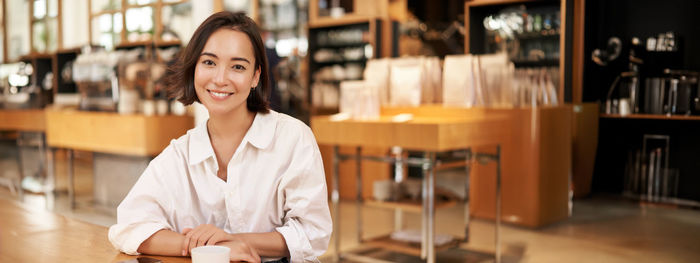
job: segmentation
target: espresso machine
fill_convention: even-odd
[[[118,88],[118,81],[115,69],[118,62],[118,52],[97,51],[80,54],[76,59],[72,67],[72,78],[76,85],[80,95],[79,110],[98,111],[115,111],[117,102],[119,97]]]
[[[693,71],[664,69],[664,75],[660,77],[648,78],[645,83],[645,111],[650,114],[683,115],[700,114],[700,105],[699,90],[700,88],[698,80],[700,73]]]
[[[629,50],[628,65],[628,71],[622,72],[615,78],[607,94],[605,105],[605,114],[612,114],[617,113],[624,115],[640,112],[640,91],[639,87],[640,79],[640,66],[645,63],[639,56],[639,47],[641,44],[639,38],[632,38],[631,45]],[[621,41],[616,37],[609,39],[607,51],[603,51],[596,49],[593,53],[592,57],[593,61],[600,65],[605,66],[610,61],[615,60],[621,51]],[[619,99],[614,99],[614,92],[618,86]]]

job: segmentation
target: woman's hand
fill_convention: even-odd
[[[206,245],[215,245],[219,242],[225,241],[229,241],[233,239],[231,235],[227,233],[223,230],[213,225],[209,224],[205,224],[197,226],[193,229],[189,228],[184,228],[182,234],[186,236],[182,244],[182,256],[185,256],[189,254],[193,248]]]
[[[229,247],[231,250],[230,257],[230,261],[241,261],[246,262],[261,263],[261,258],[255,249],[250,246],[245,242],[241,240],[235,239],[233,240],[227,241],[219,243],[218,245]]]

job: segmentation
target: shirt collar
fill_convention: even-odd
[[[272,110],[267,113],[257,113],[254,120],[245,137],[246,137],[251,144],[255,147],[259,149],[263,149],[267,148],[273,139],[277,125],[278,113]]]
[[[243,144],[248,142],[253,146],[259,149],[264,149],[270,144],[273,139],[277,123],[277,112],[270,110],[269,113],[257,113],[251,126],[241,142]],[[214,153],[208,133],[207,120],[198,125],[191,131],[189,143],[189,164],[193,165],[203,161],[210,157],[214,157]]]

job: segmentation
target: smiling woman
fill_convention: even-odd
[[[169,71],[168,86],[172,97],[176,98],[186,105],[196,102],[202,102],[196,93],[195,82],[195,71],[200,69],[200,65],[216,66],[214,59],[220,62],[222,68],[228,65],[240,68],[241,66],[245,67],[246,71],[255,73],[252,79],[255,85],[249,87],[254,89],[247,98],[247,107],[249,111],[266,113],[268,109],[268,103],[264,98],[268,98],[269,88],[269,74],[264,46],[256,24],[250,19],[241,13],[241,14],[231,16],[229,12],[220,12],[209,17],[194,33],[191,40],[178,61]],[[240,65],[233,62],[244,61],[249,65]],[[231,61],[221,61],[227,57]],[[222,75],[222,82],[226,76]],[[226,40],[233,40],[231,43]]]
[[[269,90],[267,63],[261,38],[255,22],[241,13],[220,12],[211,16],[198,28],[176,64],[169,69],[168,86],[171,95],[187,105],[200,101],[209,111],[209,119],[175,140],[152,161],[118,208],[118,223],[110,228],[109,239],[115,247],[128,254],[147,254],[181,256],[189,255],[193,248],[205,245],[218,245],[230,247],[230,260],[253,262],[281,260],[294,262],[315,261],[327,248],[332,226],[327,200],[325,177],[319,150],[311,130],[301,121],[268,109],[267,94]]]
[[[236,30],[222,28],[212,34],[206,44],[195,67],[194,84],[196,94],[200,102],[205,105],[213,115],[226,114],[243,106],[242,112],[247,110],[246,102],[249,97],[252,101],[257,95],[255,90],[260,78],[260,66],[256,67],[257,61],[253,55],[253,47],[245,34]]]

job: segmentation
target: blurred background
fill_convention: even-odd
[[[4,0],[0,9],[0,197],[106,227],[116,222],[116,207],[149,163],[168,143],[208,118],[201,104],[186,106],[165,96],[162,76],[187,44],[196,27],[212,13],[225,10],[246,12],[261,28],[272,79],[271,108],[306,122],[314,130],[322,153],[330,197],[336,188],[340,210],[332,215],[339,228],[323,261],[335,260],[338,251],[348,254],[339,260],[353,262],[371,258],[397,262],[488,262],[696,262],[700,252],[700,136],[700,53],[693,48],[700,45],[700,33],[694,23],[700,2],[688,0],[439,0]],[[372,124],[434,124],[399,134],[374,133]],[[435,199],[425,203],[427,170],[406,160],[432,160]],[[423,231],[435,228],[435,255],[428,255]],[[389,144],[390,138],[406,138],[416,144]],[[434,221],[426,225],[429,215],[424,206],[435,205]],[[469,142],[442,148],[441,140],[454,142],[462,139]],[[351,161],[360,147],[363,155],[378,157]],[[341,161],[334,170],[334,158]]]

